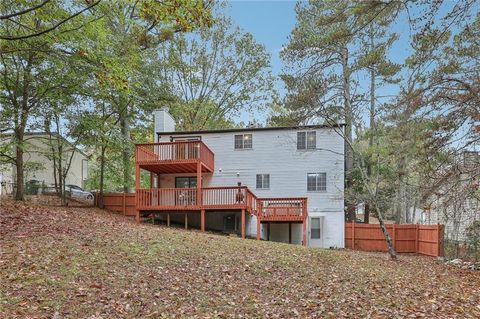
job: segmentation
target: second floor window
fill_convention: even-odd
[[[270,187],[270,175],[268,174],[257,174],[256,177],[256,188],[259,189],[269,189]]]
[[[252,144],[253,146],[252,139],[252,134],[242,134],[238,135],[235,135],[234,138],[234,148],[237,149],[252,149]]]
[[[307,176],[307,191],[326,191],[326,173],[308,173]]]
[[[307,150],[316,149],[316,131],[309,131],[307,132],[297,132],[297,149],[300,150]]]

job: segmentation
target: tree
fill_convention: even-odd
[[[372,10],[371,6],[375,2],[367,3],[363,6],[359,6],[355,13],[361,24],[368,23],[367,27],[356,34],[362,47],[366,49],[363,54],[361,52],[358,62],[359,68],[363,69],[367,72],[370,83],[369,82],[368,132],[364,135],[368,140],[368,147],[365,161],[366,165],[367,176],[371,179],[373,172],[373,168],[374,162],[379,160],[378,155],[373,151],[378,150],[378,145],[377,119],[380,112],[381,99],[377,94],[378,90],[382,85],[396,83],[399,81],[395,77],[400,70],[400,65],[393,63],[387,56],[388,51],[394,42],[398,37],[395,33],[391,33],[389,29],[398,11],[398,6],[392,5],[384,8],[379,12]],[[369,224],[369,219],[372,203],[366,202],[364,209],[364,222]]]
[[[106,174],[108,154],[113,151],[121,151],[119,146],[120,142],[120,133],[118,129],[118,121],[113,110],[105,103],[102,101],[96,104],[93,110],[83,117],[81,125],[84,132],[82,143],[88,145],[93,154],[92,159],[94,161],[90,171],[90,187],[98,189],[98,203],[99,207],[103,207],[103,197],[106,181]]]
[[[0,40],[11,41],[18,41],[44,35],[54,31],[69,32],[68,27],[62,30],[62,26],[71,20],[94,8],[102,0],[94,1],[86,1],[86,6],[83,8],[74,8],[74,12],[65,11],[60,14],[50,15],[44,15],[45,9],[54,8],[58,5],[57,1],[51,0],[44,0],[36,5],[28,3],[24,4],[17,1],[6,0],[1,3],[0,10],[0,22],[6,26],[0,34]],[[23,23],[23,19],[28,15],[36,15],[38,20],[37,29],[33,29]],[[15,50],[15,47],[9,47],[10,50]],[[11,34],[10,29],[15,30]],[[71,29],[76,30],[77,28]]]
[[[185,36],[179,36],[165,46],[160,55],[160,61],[164,56],[168,63],[164,68],[166,82],[171,84],[171,90],[174,100],[168,103],[173,115],[176,119],[180,128],[186,130],[195,130],[233,126],[232,118],[244,110],[258,112],[265,108],[272,94],[272,85],[273,79],[270,73],[270,56],[263,45],[256,43],[251,34],[244,33],[227,18],[219,13],[214,26],[200,29],[198,34]]]
[[[356,103],[356,98],[352,91],[352,87],[356,85],[351,75],[355,70],[353,39],[351,27],[354,22],[354,17],[351,13],[351,5],[347,2],[328,2],[311,1],[298,3],[296,7],[297,23],[289,39],[289,43],[282,52],[282,58],[295,67],[292,73],[282,76],[289,90],[294,90],[295,94],[287,96],[287,103],[301,105],[293,108],[299,110],[303,109],[303,113],[308,116],[304,120],[326,116],[345,121],[345,139],[345,163],[346,185],[347,190],[352,187],[352,174],[354,159],[351,144],[353,140],[354,110]],[[355,217],[355,209],[352,201],[347,199],[347,218],[352,221]],[[321,115],[320,110],[328,112]]]
[[[33,37],[18,41],[13,41],[0,40],[0,44],[3,48],[0,52],[0,71],[2,78],[0,85],[0,102],[2,106],[0,120],[1,127],[12,132],[14,137],[12,143],[15,149],[16,185],[15,199],[22,200],[24,196],[24,155],[25,142],[24,137],[27,129],[32,129],[40,124],[35,120],[40,118],[45,102],[57,98],[59,93],[65,94],[71,86],[76,85],[76,81],[70,82],[73,73],[70,68],[71,64],[64,58],[71,53],[68,49],[68,44],[71,39],[71,33],[62,33],[54,37]],[[53,17],[65,16],[69,11],[60,4],[51,5],[42,7],[17,16],[16,24],[0,23],[0,34],[23,34],[25,27],[35,33],[43,31],[42,20],[45,16]],[[22,5],[13,6],[9,9],[22,8]],[[76,22],[81,18],[86,18],[78,16]],[[66,22],[65,27],[70,27]]]
[[[370,80],[370,103],[371,127],[375,128],[376,79],[386,80],[398,71],[398,67],[387,60],[386,53],[394,38],[388,35],[386,30],[398,9],[396,5],[370,2],[361,3],[339,2],[321,2],[311,1],[307,3],[299,3],[296,8],[298,22],[289,39],[289,43],[282,52],[282,57],[293,66],[283,77],[288,91],[285,102],[289,117],[293,116],[300,122],[321,121],[332,124],[343,120],[346,124],[345,131],[339,131],[345,142],[345,159],[347,220],[355,220],[355,206],[357,199],[355,192],[356,187],[354,178],[356,173],[360,183],[364,183],[365,200],[370,203],[376,202],[378,195],[375,183],[371,183],[372,159],[368,160],[354,142],[353,133],[360,119],[359,115],[365,94],[361,94],[361,88],[355,79],[367,70]],[[397,256],[383,222],[383,215],[376,206],[375,211],[378,216],[393,259]],[[365,44],[368,50],[364,50]]]
[[[111,106],[118,118],[118,124],[123,138],[122,143],[123,187],[126,192],[133,186],[132,161],[133,147],[131,135],[131,126],[138,116],[146,109],[142,106],[152,107],[155,103],[145,101],[150,95],[141,95],[143,82],[147,81],[145,74],[150,66],[147,62],[151,59],[153,50],[161,43],[171,39],[175,33],[187,32],[199,27],[205,27],[211,24],[210,1],[157,1],[151,0],[140,2],[119,1],[112,4],[102,4],[98,6],[99,12],[103,14],[104,18],[98,21],[86,30],[82,49],[80,53],[94,68],[95,80],[103,90],[104,102]]]
[[[82,119],[87,113],[76,103],[72,102],[67,106],[62,105],[54,107],[50,107],[46,112],[44,119],[44,127],[45,131],[48,135],[48,139],[47,143],[51,151],[47,156],[53,161],[54,169],[54,173],[55,187],[58,195],[61,195],[63,205],[67,205],[67,198],[66,179],[70,170],[75,155],[79,150],[79,144],[83,139],[86,132],[82,124]]]

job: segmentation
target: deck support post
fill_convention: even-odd
[[[188,213],[185,213],[185,229],[188,229]]]
[[[267,241],[270,241],[270,222],[267,222]]]
[[[167,214],[167,227],[170,227],[170,214]]]
[[[202,203],[202,168],[200,160],[198,160],[197,163],[197,194],[196,199],[197,197],[197,202],[196,204],[201,207]]]
[[[139,200],[138,191],[140,188],[140,167],[137,163],[136,168],[136,192],[135,197],[136,213],[135,220],[137,224],[140,223],[140,219]]]
[[[137,224],[140,223],[140,211],[138,210],[136,210],[136,213],[135,220]]]
[[[203,208],[201,211],[201,231],[204,232],[205,230],[205,211]]]
[[[260,228],[261,230],[261,222],[259,216],[256,217],[257,220],[257,224],[256,239],[259,240],[261,239]]]
[[[290,245],[292,242],[292,224],[290,221],[288,224],[289,243]]]
[[[306,217],[303,221],[302,225],[303,231],[303,238],[302,242],[303,246],[307,246],[307,225],[306,220],[307,222]]]
[[[241,233],[242,239],[245,239],[245,209],[242,209],[241,212]]]

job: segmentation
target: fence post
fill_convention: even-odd
[[[122,207],[123,216],[124,215],[126,215],[126,193],[124,192],[123,191]]]
[[[437,257],[443,257],[443,225],[441,226],[438,222],[436,226],[437,248]],[[441,235],[442,232],[442,237]]]
[[[416,226],[415,233],[415,251],[418,256],[419,252],[419,224],[414,225]]]
[[[352,250],[355,250],[355,222],[351,222],[352,228]]]
[[[394,249],[396,250],[396,225],[394,222],[393,227],[392,233],[393,245]]]

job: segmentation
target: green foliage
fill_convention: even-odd
[[[215,24],[210,28],[201,28],[196,35],[180,35],[163,47],[159,53],[160,59],[168,61],[157,66],[165,76],[165,82],[170,84],[169,90],[172,96],[172,100],[165,102],[178,123],[178,129],[185,130],[194,130],[230,127],[234,125],[233,118],[238,116],[240,112],[246,111],[257,113],[266,109],[265,105],[269,102],[273,93],[272,83],[273,79],[270,72],[270,56],[263,45],[256,42],[251,34],[243,32],[220,12],[220,6],[215,18]]]

